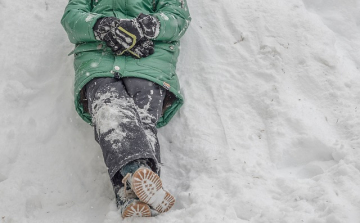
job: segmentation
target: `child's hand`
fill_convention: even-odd
[[[110,47],[113,52],[122,52],[127,49],[119,43],[114,36],[111,31],[112,30],[114,26],[114,22],[119,19],[112,17],[106,17],[104,18],[100,18],[96,23],[93,28],[94,32],[94,34],[97,40],[104,41],[108,47]]]
[[[126,55],[130,55],[136,58],[141,58],[146,57],[154,53],[154,46],[153,42],[149,39],[155,38],[158,34],[160,25],[158,21],[155,17],[148,15],[140,14],[137,18],[133,19],[118,19],[114,17],[110,17],[100,18],[96,23],[93,28],[96,39],[103,41],[105,41],[107,46],[117,55],[122,55],[126,52]]]
[[[150,15],[146,15],[141,13],[136,19],[137,21],[140,25],[143,33],[145,37],[149,39],[153,39],[157,37],[159,33],[160,29],[160,23],[156,17]]]
[[[130,50],[131,55],[135,57],[136,58],[143,58],[152,55],[154,52],[154,46],[153,41],[149,40],[144,40],[142,41],[141,41],[137,44]]]
[[[119,19],[112,17],[106,17],[104,18],[100,18],[96,23],[93,28],[95,37],[99,40],[106,41],[107,46],[111,47],[112,51],[116,52],[116,54],[121,55],[135,46],[135,44],[145,37],[143,31],[139,22],[135,19]]]

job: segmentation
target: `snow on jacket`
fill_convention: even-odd
[[[76,109],[78,113],[86,122],[91,123],[91,117],[82,101],[84,93],[82,89],[92,79],[98,77],[132,77],[145,78],[162,86],[169,91],[167,103],[163,110],[163,115],[159,120],[157,126],[160,127],[166,125],[179,109],[183,103],[183,98],[180,92],[179,82],[175,71],[180,45],[179,40],[183,35],[188,27],[191,19],[187,5],[186,0],[69,0],[63,16],[61,22],[68,35],[70,42],[76,44],[75,48],[70,54],[74,54],[75,81],[74,92]],[[115,17],[121,19],[131,19],[137,17],[140,13],[149,14],[156,17],[160,22],[160,33],[154,41],[155,49],[155,53],[147,58],[135,59],[129,56],[115,56],[109,47],[103,42],[96,40],[93,31],[93,27],[98,19],[104,17]]]

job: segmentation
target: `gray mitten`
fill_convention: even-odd
[[[150,40],[143,40],[139,42],[130,50],[129,51],[131,55],[137,58],[143,58],[148,56],[154,53],[154,45],[152,41]]]
[[[112,27],[114,27],[114,22],[119,19],[113,17],[107,17],[98,19],[93,28],[94,34],[97,40],[100,40],[105,42],[108,47],[110,47],[113,52],[119,51],[122,52],[127,49],[120,44],[118,42],[114,37],[114,36],[111,31]]]
[[[137,18],[133,19],[118,19],[114,17],[106,17],[98,19],[96,23],[93,28],[96,39],[106,42],[107,46],[109,46],[115,54],[122,55],[127,52],[134,56],[138,58],[145,57],[151,55],[154,51],[153,45],[152,41],[147,40],[156,38],[159,33],[160,24],[158,20],[154,17],[150,15],[140,14]]]
[[[140,25],[143,33],[145,37],[149,39],[153,39],[157,37],[159,33],[160,27],[160,23],[156,17],[150,15],[146,15],[141,13],[136,19],[137,21]]]
[[[106,17],[104,18],[100,18],[96,23],[93,28],[96,39],[100,40],[105,41],[108,46],[111,47],[112,51],[116,52],[116,54],[121,55],[135,46],[135,44],[141,40],[144,36],[140,25],[136,19],[119,19],[112,17]]]

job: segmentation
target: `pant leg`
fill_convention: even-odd
[[[89,101],[89,110],[93,120],[96,140],[100,145],[103,153],[105,163],[108,168],[109,173],[113,183],[113,178],[123,166],[132,161],[139,159],[149,159],[152,170],[158,171],[157,162],[157,157],[152,146],[149,142],[133,99],[128,94],[122,81],[114,78],[97,78],[88,83],[86,87],[87,98]],[[116,181],[121,183],[121,176]]]
[[[133,98],[135,104],[147,138],[150,143],[152,147],[158,162],[161,163],[160,152],[160,147],[157,135],[157,131],[156,124],[162,113],[163,102],[165,97],[165,91],[162,87],[157,84],[152,82],[145,79],[137,78],[123,78],[123,81],[129,96]],[[160,170],[156,172],[160,175]]]

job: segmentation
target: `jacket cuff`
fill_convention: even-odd
[[[171,27],[170,24],[168,25],[169,22],[171,22],[168,16],[163,13],[155,13],[150,15],[154,16],[158,20],[159,24],[157,35],[154,39],[155,40],[164,40],[166,41],[172,39],[172,38],[174,35],[174,33],[172,33],[168,32],[172,29],[167,29],[168,26]]]
[[[77,35],[76,37],[77,41],[81,42],[85,42],[98,41],[95,36],[93,29],[94,25],[96,24],[97,20],[104,17],[104,15],[100,14],[90,13],[86,13],[89,15],[84,16],[85,22],[83,25],[79,25],[73,28],[76,30]]]

